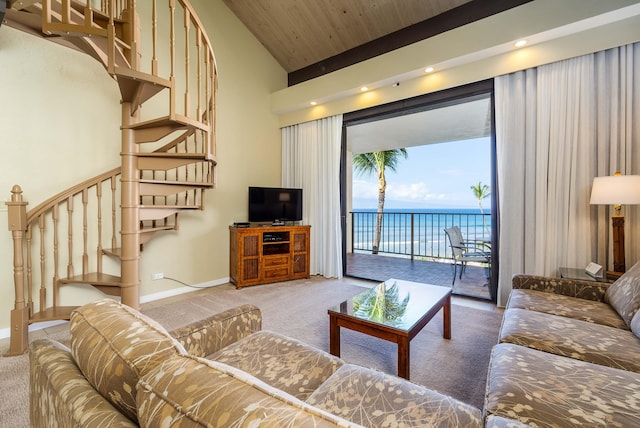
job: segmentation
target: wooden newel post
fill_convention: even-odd
[[[27,228],[26,207],[28,203],[23,201],[22,196],[22,190],[19,185],[14,185],[11,192],[12,194],[10,202],[4,202],[8,207],[8,228],[12,232],[13,244],[13,261],[15,300],[14,308],[11,313],[10,349],[4,356],[13,356],[22,354],[27,351],[28,341],[28,335],[29,313],[28,307],[25,301],[24,278],[24,265],[23,246],[24,238]]]

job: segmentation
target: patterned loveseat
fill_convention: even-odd
[[[246,304],[169,333],[162,327],[139,312],[108,299],[82,306],[73,313],[70,322],[70,348],[49,339],[34,340],[30,346],[30,421],[32,427],[129,427],[138,426],[161,427],[236,427],[415,426],[482,426],[481,410],[393,376],[350,364],[298,341],[261,329],[261,314],[257,307]]]
[[[503,317],[498,345],[493,348],[488,377],[484,413],[487,426],[503,427],[507,426],[608,427],[640,427],[640,278],[640,262],[612,284],[523,275],[514,276],[509,301]]]

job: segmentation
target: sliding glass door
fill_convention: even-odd
[[[343,270],[345,275],[375,280],[385,280],[391,277],[452,286],[454,293],[486,299],[495,300],[497,263],[498,245],[496,222],[497,215],[495,167],[495,143],[493,117],[493,81],[485,81],[462,87],[397,102],[344,115],[342,141],[342,188]],[[457,228],[469,245],[468,251],[486,256],[474,259],[466,258],[452,244],[444,230]]]

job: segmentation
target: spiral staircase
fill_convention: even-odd
[[[109,295],[119,296],[123,304],[139,308],[139,263],[144,244],[158,233],[178,229],[178,217],[184,210],[203,210],[205,205],[205,191],[215,185],[215,114],[217,75],[214,55],[203,25],[187,0],[42,0],[7,0],[4,24],[87,54],[99,61],[118,84],[121,97],[121,162],[120,166],[63,191],[28,211],[21,187],[14,185],[8,208],[9,229],[13,237],[15,304],[11,314],[11,336],[8,356],[25,353],[28,343],[28,326],[33,323],[68,319],[74,306],[62,306],[60,289],[71,284],[91,286]],[[155,113],[162,106],[162,115],[142,119],[142,107],[153,98]],[[144,41],[146,53],[141,50]]]

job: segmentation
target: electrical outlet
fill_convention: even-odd
[[[161,271],[160,273],[156,273],[152,274],[152,279],[155,280],[163,279],[164,277],[164,275]]]

